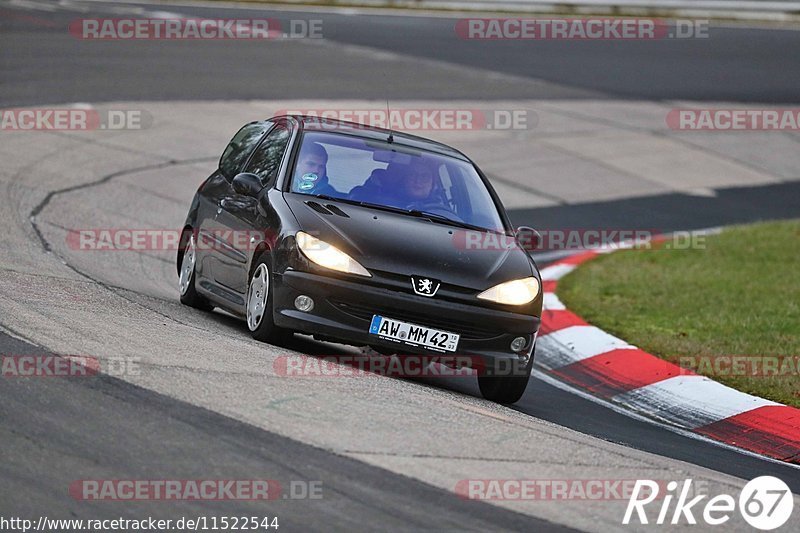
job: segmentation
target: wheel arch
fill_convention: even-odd
[[[270,255],[272,252],[272,248],[270,244],[265,241],[261,241],[256,247],[251,257],[250,264],[248,268],[248,273],[247,277],[248,283],[252,277],[254,271],[262,255]],[[272,265],[269,265],[270,275],[272,275]]]

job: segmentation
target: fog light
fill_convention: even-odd
[[[516,337],[511,343],[510,347],[513,352],[518,352],[524,349],[527,343],[527,339],[524,337]]]
[[[304,312],[310,312],[314,307],[314,302],[312,298],[308,296],[304,295],[300,295],[295,299],[294,304],[297,310]]]

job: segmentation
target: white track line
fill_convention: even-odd
[[[695,375],[680,375],[614,396],[612,401],[639,411],[644,411],[658,418],[689,429],[694,429],[764,406],[780,404],[735,390],[703,376]]]

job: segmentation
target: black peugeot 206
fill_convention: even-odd
[[[177,260],[181,302],[200,309],[222,308],[245,319],[254,339],[279,343],[294,332],[356,346],[367,346],[383,354],[417,354],[448,361],[447,355],[467,355],[477,368],[482,396],[501,403],[513,403],[522,396],[530,375],[542,308],[541,280],[535,264],[522,243],[539,237],[531,228],[514,229],[487,178],[464,154],[443,144],[415,136],[352,123],[302,116],[282,116],[246,124],[233,138],[222,154],[217,170],[197,189],[186,219]]]

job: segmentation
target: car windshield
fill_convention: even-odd
[[[289,189],[297,193],[320,196],[396,210],[402,210],[440,222],[498,231],[505,231],[498,209],[484,183],[472,164],[455,158],[392,143],[339,133],[323,132],[306,132],[303,136],[300,151]]]

